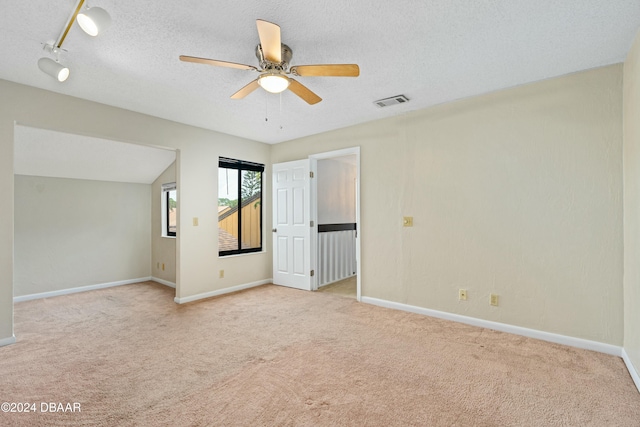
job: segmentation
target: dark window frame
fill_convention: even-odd
[[[238,170],[237,194],[238,206],[238,249],[221,251],[219,249],[219,257],[225,256],[242,254],[260,252],[263,250],[263,203],[260,203],[260,224],[259,228],[260,232],[260,247],[242,249],[242,196],[242,172],[247,171],[260,172],[260,198],[262,199],[264,184],[264,171],[265,167],[263,164],[222,157],[220,157],[218,167],[221,168]]]
[[[176,191],[175,188],[173,189],[168,189],[164,190],[165,194],[165,207],[166,229],[166,236],[169,237],[176,237],[177,225],[176,223],[176,231],[171,231],[170,228],[170,222],[169,220],[170,216],[169,214],[171,210],[170,205],[170,194],[172,191]]]

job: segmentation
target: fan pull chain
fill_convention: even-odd
[[[268,96],[265,90],[265,122],[268,122]]]
[[[281,131],[283,129],[282,122],[282,91],[279,95],[280,107],[279,117],[280,121],[280,125],[279,127]]]

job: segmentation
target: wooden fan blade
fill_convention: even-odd
[[[256,22],[261,46],[264,54],[264,58],[271,62],[278,63],[282,62],[281,55],[281,40],[280,27],[276,24],[266,21],[258,19]]]
[[[202,58],[182,55],[178,58],[182,61],[187,62],[198,63],[216,66],[248,70],[259,71],[256,67],[248,65],[230,62],[204,58]]]
[[[258,80],[259,79],[255,79],[231,96],[231,99],[241,99],[245,97],[251,93],[259,87]]]
[[[323,100],[321,98],[305,86],[293,79],[289,78],[290,84],[288,88],[295,94],[301,98],[306,102],[311,105],[315,104]]]
[[[356,64],[323,64],[319,65],[304,65],[294,66],[290,68],[291,73],[300,76],[327,76],[350,77],[355,77],[359,76],[359,66]]]

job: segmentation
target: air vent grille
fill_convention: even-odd
[[[377,105],[377,106],[381,108],[393,105],[405,103],[409,101],[409,100],[406,96],[402,95],[399,95],[388,98],[382,99],[373,102]]]

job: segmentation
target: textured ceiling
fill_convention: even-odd
[[[176,155],[175,151],[78,135],[73,135],[25,126],[17,125],[14,132],[14,173],[21,175],[41,176],[63,178],[150,184],[170,165],[175,161]]]
[[[112,24],[104,34],[91,39],[75,23],[64,45],[61,61],[71,67],[71,77],[61,84],[39,71],[36,61],[44,55],[41,44],[56,39],[77,2],[73,0],[3,1],[0,25],[2,36],[0,78],[263,142],[274,143],[394,115],[458,99],[547,78],[623,61],[640,24],[640,0],[432,0],[360,1],[327,0],[315,2],[288,1],[180,2],[92,0],[90,5],[103,7],[111,14]],[[257,76],[251,72],[182,62],[177,59],[180,54],[258,65],[254,53],[258,39],[255,22],[258,17],[281,25],[283,42],[293,49],[292,65],[331,63],[359,63],[362,74],[358,78],[303,77],[297,79],[324,99],[311,107],[288,91],[280,96],[257,90],[243,100],[230,100],[232,94]],[[379,109],[372,101],[404,93],[411,101],[406,104]]]

